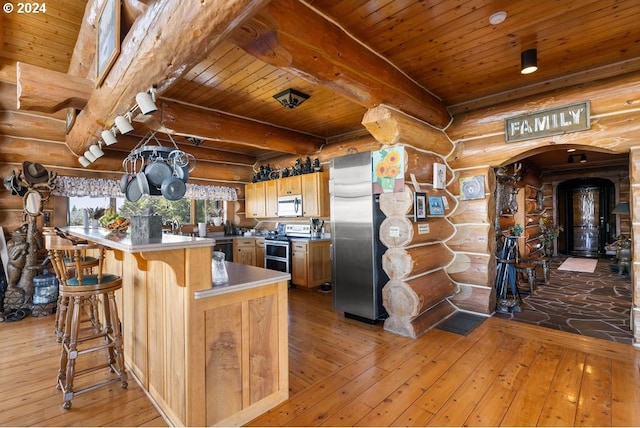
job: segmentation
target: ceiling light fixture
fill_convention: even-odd
[[[578,149],[572,148],[571,148],[567,149],[568,154],[569,153],[574,152]]]
[[[83,155],[88,161],[92,163],[97,159],[95,155],[89,150],[86,150]]]
[[[83,156],[81,156],[77,159],[84,168],[88,167],[91,163],[90,161]]]
[[[156,89],[154,85],[149,91],[145,92],[139,92],[136,96],[136,101],[140,110],[142,114],[150,114],[158,110],[158,109],[155,103],[155,97]]]
[[[118,142],[115,136],[115,131],[112,127],[112,129],[102,131],[101,136],[107,146],[110,146]]]
[[[119,131],[123,134],[125,134],[134,130],[134,129],[131,123],[131,117],[129,113],[126,113],[125,116],[117,116],[115,119],[115,124]]]
[[[534,72],[538,69],[537,64],[537,49],[533,48],[535,49],[530,49],[526,50],[521,53],[521,74],[529,74]]]
[[[89,149],[89,151],[95,156],[96,160],[104,155],[104,153],[101,147],[103,142],[99,141],[98,144],[91,145]]]
[[[493,25],[497,25],[505,21],[506,17],[507,17],[507,13],[503,11],[499,11],[492,14],[489,18],[489,22]]]
[[[579,162],[582,163],[586,163],[587,161],[586,153],[585,155],[584,153],[579,155],[578,154],[573,154],[568,156],[568,163],[574,163],[574,157],[578,157],[579,156]]]
[[[309,95],[303,93],[290,88],[272,96],[277,100],[285,107],[292,109],[298,106],[308,99]]]

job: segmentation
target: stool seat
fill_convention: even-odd
[[[60,303],[59,308],[60,327],[62,328],[60,364],[57,379],[57,388],[63,392],[63,409],[71,409],[71,401],[75,396],[115,382],[120,382],[122,388],[128,387],[128,377],[124,364],[123,341],[115,296],[115,292],[122,288],[122,280],[120,276],[103,272],[105,247],[92,243],[80,244],[70,242],[47,240],[48,248],[53,267],[59,282]],[[96,384],[79,387],[74,385],[74,381],[81,376],[97,371],[105,368],[115,374]],[[92,366],[88,363],[80,364],[81,370],[76,370],[76,360],[81,356],[93,352],[105,354],[103,362]],[[97,315],[102,316],[103,322],[92,323],[89,329],[80,329],[84,310],[88,310],[90,319]],[[96,261],[96,273],[86,273],[83,263],[92,258]],[[98,257],[86,256],[86,250],[96,253]],[[92,313],[98,303],[100,314]],[[94,363],[101,359],[89,358]],[[74,276],[69,275],[69,270],[74,271]]]
[[[110,283],[118,280],[120,278],[116,275],[108,274],[103,274],[101,281],[98,277],[98,275],[92,274],[90,275],[86,275],[80,278],[77,277],[69,278],[66,285],[70,287],[89,286],[93,286],[101,284]]]

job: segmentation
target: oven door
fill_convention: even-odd
[[[291,273],[290,267],[291,263],[290,254],[290,241],[275,241],[265,240],[265,257],[264,266],[265,268],[287,273]]]

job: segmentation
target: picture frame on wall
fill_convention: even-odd
[[[415,192],[414,197],[414,221],[418,222],[423,221],[427,219],[427,202],[426,193],[419,192]]]
[[[446,186],[446,172],[445,165],[440,163],[435,162],[433,165],[433,185],[434,189],[444,189]]]
[[[468,177],[462,177],[459,179],[461,192],[460,193],[460,200],[466,200],[485,199],[485,177],[481,175],[478,176]]]
[[[429,213],[436,216],[440,215],[441,216],[445,214],[443,201],[441,196],[429,196],[428,201],[429,199]]]
[[[96,77],[95,84],[97,88],[101,85],[120,52],[120,19],[121,15],[120,8],[120,0],[106,0],[98,16],[96,36]]]

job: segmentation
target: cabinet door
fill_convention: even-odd
[[[304,217],[329,217],[329,211],[328,175],[322,172],[320,173],[316,173],[306,174],[301,176],[301,183],[303,199]]]
[[[278,180],[271,180],[266,182],[265,183],[265,217],[277,217],[278,197]]]
[[[292,284],[308,288],[307,273],[307,243],[292,242],[292,264],[291,268]]]
[[[234,247],[233,262],[247,265],[256,266],[256,252],[255,239],[248,238],[250,239],[234,239]]]
[[[309,286],[312,287],[318,286],[327,282],[331,282],[332,276],[331,264],[330,243],[329,241],[322,241],[318,242],[312,242],[309,244],[308,257],[308,268]]]
[[[302,193],[301,184],[301,176],[294,176],[290,177],[287,177],[277,180],[278,192],[278,196],[283,196],[300,194]]]
[[[255,266],[259,267],[264,268],[265,254],[264,243],[264,239],[256,239],[255,246],[255,251],[256,255],[255,262]]]
[[[256,183],[250,183],[245,186],[245,214],[247,218],[254,218],[265,217],[265,182],[260,182]]]

